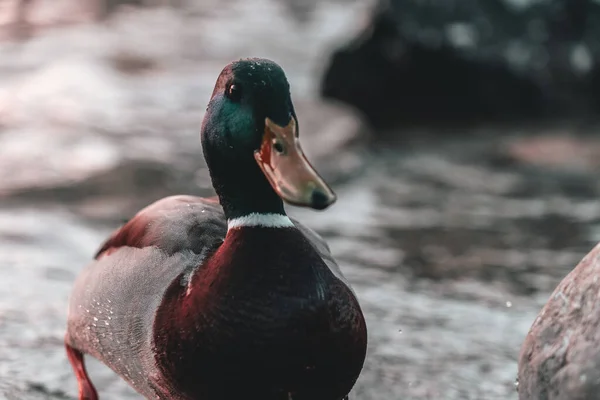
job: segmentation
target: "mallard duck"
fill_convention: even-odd
[[[97,400],[97,393],[85,369],[84,353],[99,359],[148,399],[197,400],[337,400],[346,399],[364,365],[367,343],[367,327],[357,298],[331,255],[328,245],[317,233],[286,215],[283,203],[323,210],[336,201],[336,195],[312,167],[300,148],[297,121],[285,72],[274,62],[263,59],[243,59],[227,65],[219,75],[201,127],[203,151],[217,198],[205,198],[183,195],[164,198],[143,209],[111,235],[77,279],[70,297],[65,346],[79,385],[79,399]]]

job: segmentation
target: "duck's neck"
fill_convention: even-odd
[[[285,212],[281,198],[274,192],[270,185],[256,166],[257,171],[245,171],[237,175],[214,175],[212,180],[230,228],[234,226],[263,226],[276,227],[289,220]],[[254,176],[253,172],[261,174]]]
[[[214,158],[209,164],[209,168],[212,182],[218,196],[228,222],[229,228],[247,226],[284,227],[293,225],[285,212],[282,200],[274,191],[257,164],[254,159],[246,160],[236,160],[235,164],[223,162]]]

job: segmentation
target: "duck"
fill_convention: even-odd
[[[66,353],[77,379],[80,400],[98,400],[98,393],[85,367],[85,356],[91,356],[110,368],[146,399],[197,400],[230,400],[243,398],[267,400],[346,400],[363,369],[367,348],[367,326],[357,296],[335,260],[326,241],[312,229],[287,215],[283,203],[322,211],[332,205],[338,197],[309,162],[300,145],[298,122],[285,72],[278,64],[268,59],[250,58],[230,62],[218,76],[200,128],[203,153],[216,196],[206,198],[189,195],[173,195],[150,204],[112,233],[89,264],[83,268],[75,280],[69,299],[65,339]]]

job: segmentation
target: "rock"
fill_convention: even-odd
[[[323,77],[321,89],[323,96],[343,101],[361,110],[375,126],[383,126],[412,123],[441,123],[481,121],[517,121],[544,116],[580,114],[596,110],[600,103],[597,88],[600,74],[597,62],[600,52],[600,45],[595,39],[600,33],[600,25],[592,22],[600,19],[600,3],[584,0],[518,1],[498,0],[483,1],[473,0],[440,2],[381,0],[368,25],[359,36],[335,52]]]
[[[600,245],[597,245],[564,279],[557,287],[531,327],[522,346],[519,359],[518,390],[520,400],[600,400]]]

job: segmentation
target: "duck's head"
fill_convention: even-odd
[[[324,210],[336,200],[336,196],[307,160],[300,146],[298,124],[291,98],[289,85],[282,67],[271,61],[264,59],[244,59],[227,65],[218,77],[202,126],[202,141],[204,153],[215,188],[227,213],[230,207],[229,214],[241,214],[245,210],[235,210],[241,207],[256,212],[273,212],[273,194],[290,204]]]

